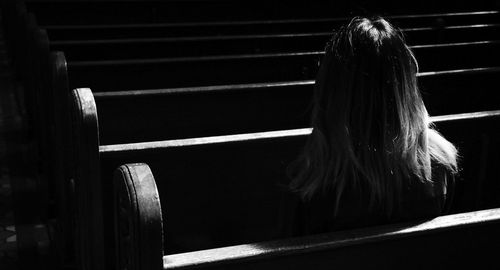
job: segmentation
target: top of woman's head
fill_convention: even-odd
[[[383,147],[387,139],[394,140],[400,134],[419,133],[427,127],[427,113],[416,84],[417,63],[412,53],[404,41],[402,33],[381,17],[372,19],[356,17],[347,25],[335,32],[326,49],[316,81],[315,106],[313,113],[313,126],[328,131],[347,129],[349,137],[361,144]]]
[[[390,61],[390,57],[403,57],[403,59],[409,61],[411,66],[416,69],[417,64],[411,52],[405,44],[404,37],[401,31],[393,26],[387,21],[380,17],[370,18],[354,17],[348,25],[342,27],[337,31],[334,34],[326,49],[326,53],[332,53],[341,60],[351,64],[361,60],[368,60],[364,63],[375,61],[379,62]]]

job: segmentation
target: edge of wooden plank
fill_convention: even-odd
[[[308,135],[312,132],[312,128],[299,128],[301,129],[296,129],[273,131],[239,134],[203,137],[195,138],[180,139],[157,141],[106,145],[102,145],[98,148],[100,153],[114,153],[152,149],[156,149],[178,147],[182,147],[214,144],[236,142],[260,140],[265,140],[274,138],[287,137],[304,136]],[[500,110],[496,110],[494,111],[485,111],[469,113],[453,114],[430,117],[430,122],[434,123],[438,122],[468,119],[477,119],[489,117],[500,117]]]
[[[470,226],[493,223],[500,223],[500,208],[492,209],[457,214],[441,216],[428,220],[388,225],[323,234],[285,240],[225,247],[191,252],[171,255],[167,255],[163,257],[164,269],[174,269],[188,267],[188,266],[215,265],[247,259],[258,259],[277,256],[292,255],[297,253],[310,252],[368,243],[378,241],[382,241],[414,236],[423,234],[448,230],[460,227]]]

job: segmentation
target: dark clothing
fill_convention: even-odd
[[[317,196],[307,201],[302,200],[298,194],[288,192],[284,199],[285,210],[282,227],[283,237],[291,237],[364,227],[433,217],[447,213],[450,208],[455,184],[454,176],[448,173],[445,168],[433,168],[433,183],[423,183],[417,179],[403,189],[400,205],[395,205],[391,215],[387,216],[386,211],[381,209],[370,209],[368,199],[359,188],[347,188],[342,194],[337,214],[334,218],[334,196]]]

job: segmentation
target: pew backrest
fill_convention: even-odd
[[[349,18],[342,17],[332,18],[332,9],[328,9],[328,14],[322,16],[316,12],[312,18],[306,18],[303,9],[298,17],[292,18],[258,19],[250,20],[239,17],[232,20],[221,21],[221,16],[217,21],[203,20],[201,16],[192,17],[193,21],[186,21],[186,16],[182,17],[182,22],[151,20],[155,16],[147,16],[148,20],[139,20],[134,16],[126,15],[128,22],[106,16],[107,21],[102,21],[93,16],[86,16],[83,10],[78,14],[71,13],[71,19],[64,18],[65,11],[58,12],[58,16],[47,16],[47,12],[29,6],[28,9],[36,14],[43,26],[52,29],[59,29],[83,35],[89,31],[104,31],[123,29],[124,32],[134,32],[135,28],[141,28],[153,26],[164,29],[163,31],[172,35],[184,35],[188,33],[192,35],[198,35],[211,34],[222,35],[236,33],[273,33],[286,31],[293,32],[299,30],[322,29],[329,31],[338,24],[348,22]],[[400,28],[430,26],[445,26],[461,24],[479,24],[498,22],[499,12],[495,10],[489,11],[444,13],[401,15],[386,16]],[[52,6],[48,11],[57,13],[57,9]],[[75,18],[75,15],[81,15],[85,18]],[[262,9],[258,10],[257,14],[262,14]],[[138,10],[134,10],[135,14],[140,13]],[[74,4],[70,9],[76,9]],[[204,12],[205,16],[211,12]],[[229,15],[226,11],[225,15]]]
[[[96,92],[145,89],[204,86],[227,84],[238,84],[272,82],[313,79],[316,75],[322,52],[303,52],[299,53],[217,56],[156,59],[135,59],[100,61],[68,61],[68,72],[71,88],[89,87]],[[498,54],[497,43],[486,43],[482,45],[488,55],[480,56],[481,52],[477,50],[471,50],[473,54],[479,56],[470,58],[466,61],[461,60],[463,55],[454,53],[446,54],[446,48],[441,48],[417,59],[429,69],[420,72],[438,71],[438,67],[444,68],[445,59],[449,60],[449,69],[459,69],[482,68],[496,65],[494,56]],[[435,59],[441,55],[443,62],[439,64],[431,64]],[[423,53],[424,49],[417,50],[416,54]],[[432,71],[431,67],[437,69]]]
[[[94,93],[99,117],[100,141],[104,144],[114,144],[211,136],[218,135],[291,129],[308,127],[314,85],[314,81],[287,82],[179,88],[133,91],[103,92]],[[419,80],[426,106],[431,115],[439,115],[500,109],[500,97],[497,93],[496,83],[499,69],[479,69],[477,70],[422,73]]]
[[[135,39],[134,38],[83,40],[59,40],[51,39],[51,47],[55,50],[64,51],[69,60],[73,61],[90,60],[105,60],[129,58],[145,58],[190,57],[213,55],[228,55],[270,53],[286,53],[322,50],[333,32],[315,32],[309,33],[263,35],[206,36],[200,37],[155,37]],[[500,24],[489,24],[487,25],[476,25],[448,27],[442,29],[432,27],[404,29],[406,43],[413,46],[418,45],[464,43],[497,39],[500,32]]]

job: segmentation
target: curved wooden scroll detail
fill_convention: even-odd
[[[104,230],[102,196],[102,185],[100,180],[99,167],[99,141],[97,111],[95,101],[91,90],[86,88],[72,90],[71,99],[71,117],[73,125],[73,139],[75,159],[74,170],[75,170],[74,179],[74,193],[76,200],[76,219],[75,226],[77,230],[76,235],[76,244],[78,251],[78,261],[82,269],[106,269],[106,264],[104,250]]]
[[[158,191],[155,182],[154,177],[148,165],[144,164],[125,164],[116,169],[113,180],[114,186],[114,213],[115,231],[116,261],[117,269],[127,269],[131,270],[140,269],[144,270],[155,269],[163,269],[163,238],[161,205]]]

